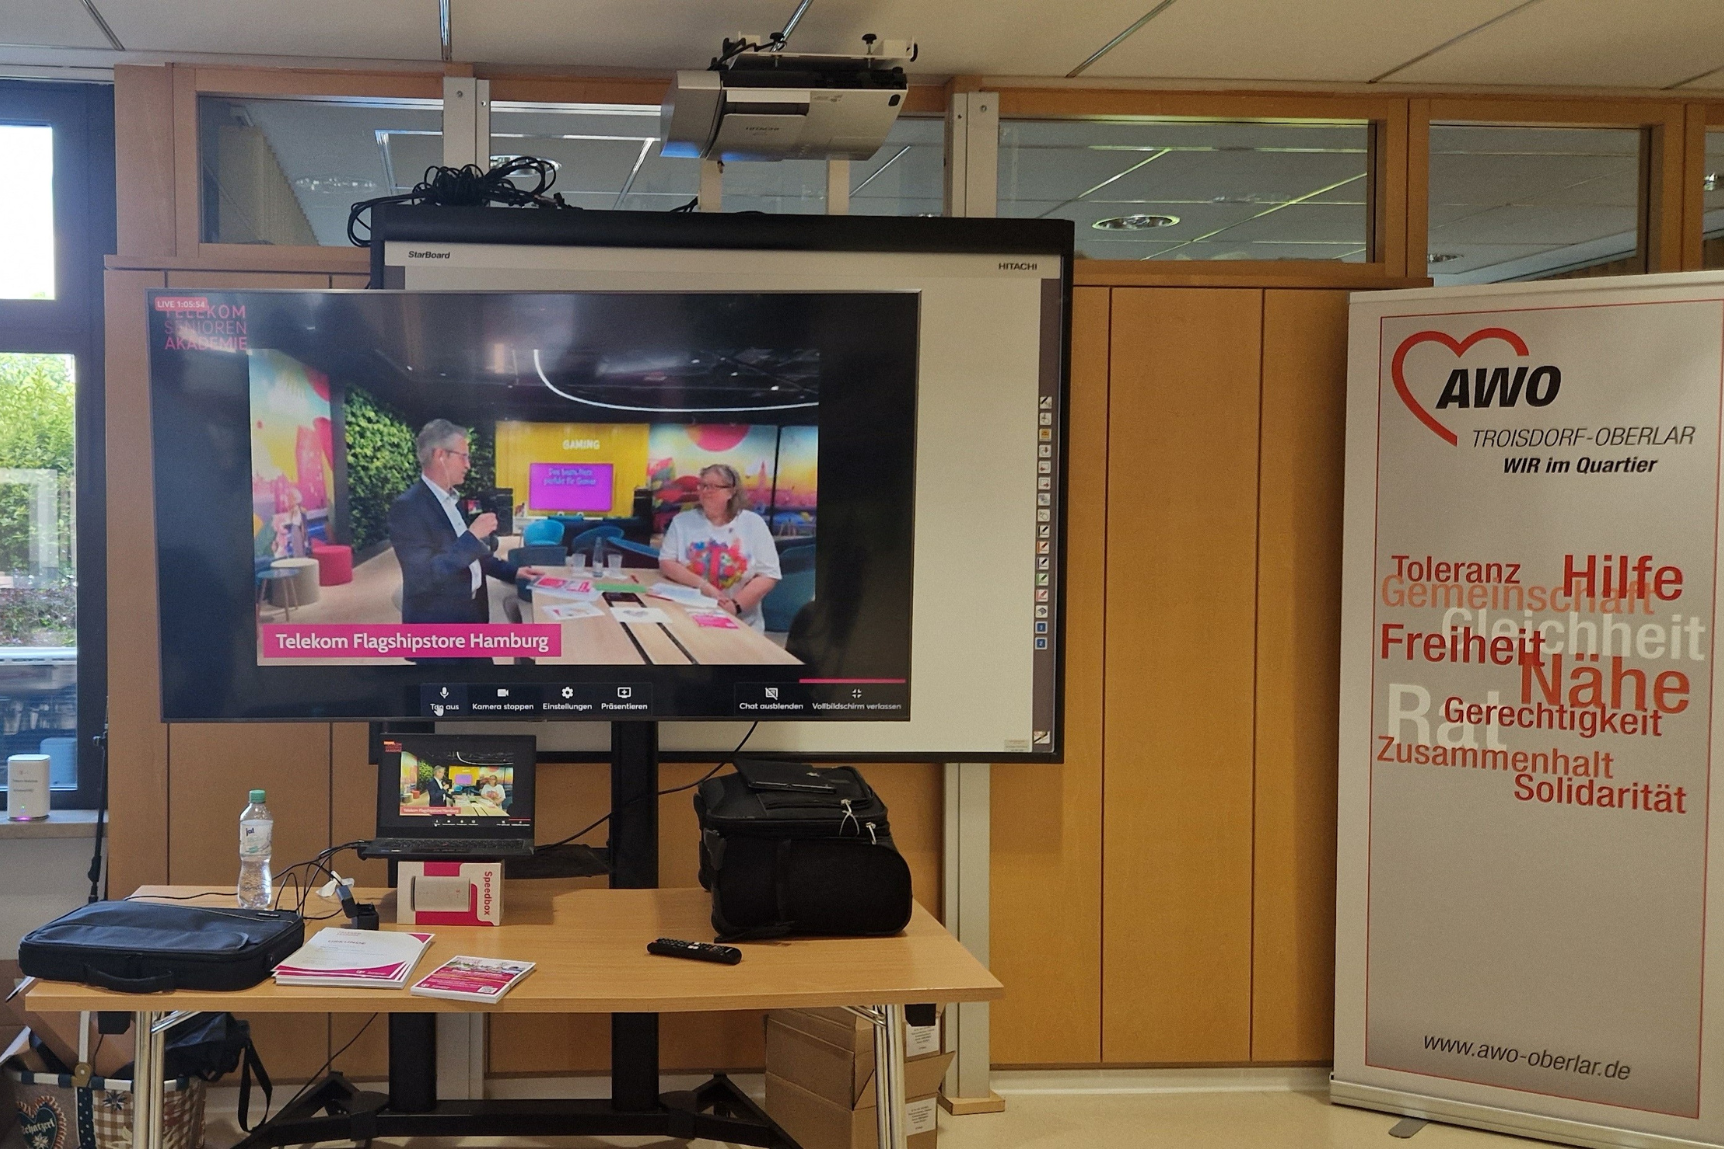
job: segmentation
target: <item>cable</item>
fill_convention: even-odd
[[[689,784],[658,791],[652,796],[661,797],[694,788],[712,777],[739,754],[760,723],[755,720],[735,748],[702,777]],[[535,852],[544,852],[576,840],[608,821],[621,809],[626,809],[647,797],[643,795],[626,802],[582,829],[560,840],[536,847]]]
[[[93,854],[87,876],[90,883],[90,889],[87,901],[93,903],[102,900],[102,888],[104,884],[103,848],[104,826],[108,800],[108,749],[109,723],[105,716],[102,731],[95,739],[101,751],[99,785]]]
[[[187,901],[209,896],[232,896],[232,891],[226,890],[209,890],[185,895],[167,895],[153,894],[143,895],[137,894],[129,895],[122,900],[136,900],[159,901],[163,900],[178,901]]]
[[[338,1050],[329,1057],[308,1079],[295,1094],[282,1107],[282,1112],[287,1111],[315,1085],[320,1083],[325,1071],[363,1035],[380,1014],[374,1012],[353,1036]],[[266,1098],[265,1113],[257,1128],[261,1128],[269,1119],[270,1106]]]
[[[580,210],[577,206],[568,204],[559,193],[549,192],[556,179],[556,165],[550,160],[521,155],[484,171],[473,163],[460,167],[428,166],[421,181],[406,192],[355,202],[349,210],[347,236],[354,246],[370,247],[369,213],[377,206],[392,204],[428,204],[440,206],[486,206],[539,207]],[[537,178],[534,187],[524,189],[510,178],[520,173],[531,173]],[[358,232],[362,215],[366,235],[362,239]]]

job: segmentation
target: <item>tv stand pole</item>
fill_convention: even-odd
[[[658,723],[650,721],[612,721],[611,726],[611,810],[609,846],[610,886],[616,889],[649,889],[658,887]],[[658,1015],[653,1013],[613,1013],[611,1027],[612,1105],[619,1111],[645,1111],[659,1107]]]

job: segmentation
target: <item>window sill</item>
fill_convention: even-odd
[[[91,838],[95,836],[97,811],[91,810],[57,809],[52,811],[49,818],[40,821],[24,822],[12,822],[0,812],[0,841],[28,839],[73,838]]]

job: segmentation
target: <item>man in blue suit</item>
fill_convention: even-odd
[[[467,524],[461,513],[454,492],[471,467],[467,431],[447,420],[437,418],[424,426],[417,438],[417,452],[423,476],[393,502],[388,518],[391,542],[403,575],[401,614],[403,623],[482,623],[490,620],[489,601],[484,580],[487,575],[512,584],[519,570],[536,575],[534,568],[519,568],[495,557],[485,542],[498,528],[497,515],[486,511]]]

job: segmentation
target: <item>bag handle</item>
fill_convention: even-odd
[[[272,1083],[249,1037],[243,1049],[238,1107],[238,1122],[243,1132],[251,1132],[252,1128],[249,1119],[249,1111],[252,1080],[254,1073],[265,1099],[265,1115],[263,1121],[267,1123],[269,1110],[272,1100]]]
[[[166,973],[143,978],[123,978],[86,966],[83,980],[88,984],[118,992],[135,993],[148,993],[173,990],[175,986],[173,974]]]

